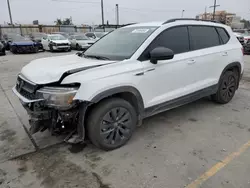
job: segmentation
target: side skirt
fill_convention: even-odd
[[[218,89],[218,85],[217,84],[209,87],[195,92],[178,98],[162,103],[145,109],[143,118],[149,117],[162,112],[178,107],[189,103],[195,101],[204,97],[209,96],[216,93]]]

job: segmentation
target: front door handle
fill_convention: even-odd
[[[196,61],[192,59],[193,60],[189,60],[187,64],[190,65],[194,64],[195,62],[196,64]]]

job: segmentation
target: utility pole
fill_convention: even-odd
[[[205,18],[203,19],[207,20],[207,7],[205,7]]]
[[[104,25],[104,13],[103,0],[101,0],[101,9],[102,21],[102,25]]]
[[[182,19],[185,11],[186,10],[182,10],[181,17]]]
[[[7,0],[7,2],[9,13],[10,20],[10,24],[13,25],[12,16],[11,11],[10,4],[9,0]]]
[[[120,5],[116,4],[116,24],[119,25],[119,6]]]
[[[216,7],[219,7],[221,5],[217,5],[216,0],[214,0],[214,5],[209,7],[212,8],[213,8],[213,20],[215,20],[215,13]]]

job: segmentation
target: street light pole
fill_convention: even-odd
[[[181,18],[183,18],[183,17],[185,10],[182,10]]]
[[[10,24],[13,25],[12,17],[10,4],[9,0],[7,0],[8,9],[9,13],[10,20]]]
[[[103,0],[101,0],[101,9],[102,21],[102,25],[104,25],[104,11]]]
[[[116,4],[116,24],[119,25],[119,6],[120,5]]]

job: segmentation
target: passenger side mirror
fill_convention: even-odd
[[[154,64],[157,64],[157,61],[160,60],[166,60],[173,59],[174,55],[174,53],[171,49],[164,47],[157,47],[151,51],[150,54],[150,62]]]

